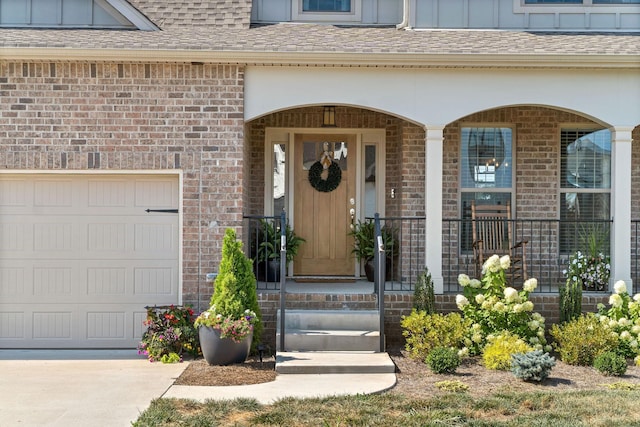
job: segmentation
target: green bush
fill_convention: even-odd
[[[593,314],[586,314],[561,325],[553,325],[550,334],[555,339],[554,346],[560,355],[562,361],[568,364],[573,365],[592,366],[595,358],[600,354],[609,350],[614,351],[618,345],[618,337]]]
[[[518,336],[505,330],[502,334],[495,336],[490,336],[486,345],[482,356],[485,367],[489,369],[500,370],[506,370],[510,369],[512,355],[519,353],[524,353],[534,350],[529,346]]]
[[[406,339],[406,343],[405,347],[408,352],[410,357],[421,360],[425,360],[427,356],[434,348],[439,346],[461,348],[462,346],[464,337],[470,325],[468,321],[463,319],[461,315],[457,313],[441,314],[428,314],[424,311],[418,311],[414,309],[409,316],[403,316],[401,323],[403,330],[403,335]]]
[[[510,267],[510,256],[504,256],[492,255],[483,265],[481,280],[471,278],[465,274],[459,274],[458,281],[464,292],[456,296],[456,304],[463,313],[464,317],[472,321],[472,326],[467,332],[465,344],[470,354],[480,354],[487,343],[488,336],[498,334],[504,331],[509,331],[523,339],[527,344],[537,349],[550,351],[551,347],[547,345],[545,335],[545,319],[540,314],[533,311],[535,305],[529,300],[529,296],[538,287],[536,278],[528,278],[523,284],[521,290],[508,286],[506,272]]]
[[[228,228],[225,232],[222,250],[222,257],[219,268],[219,273],[215,280],[214,291],[210,302],[216,313],[220,314],[223,318],[238,319],[245,318],[245,310],[249,310],[256,314],[257,318],[253,321],[253,332],[252,351],[256,348],[261,338],[263,327],[256,289],[256,279],[253,272],[252,261],[243,253],[243,243],[236,238],[236,233],[234,229]]]
[[[520,353],[512,355],[511,364],[511,371],[516,377],[525,381],[536,381],[540,382],[546,379],[555,365],[555,358],[546,353],[543,353],[540,349],[525,353]]]
[[[450,347],[435,347],[428,355],[425,361],[431,371],[437,374],[444,374],[442,373],[450,374],[454,373],[460,364],[460,359],[457,349]]]
[[[567,280],[565,285],[560,287],[559,291],[560,313],[560,322],[563,323],[577,318],[581,315],[582,309],[582,281],[576,277],[572,277]]]
[[[419,311],[424,311],[428,314],[433,314],[435,311],[435,304],[434,287],[431,274],[429,272],[428,268],[426,268],[418,277],[417,284],[416,282],[414,293],[413,307]]]
[[[627,367],[627,363],[625,357],[616,353],[612,351],[606,351],[597,356],[594,360],[594,366],[597,370],[606,375],[617,376],[623,375],[626,371]]]

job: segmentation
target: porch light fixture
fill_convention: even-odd
[[[323,111],[323,120],[322,127],[336,127],[335,116],[335,106],[324,106]]]

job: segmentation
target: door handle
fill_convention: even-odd
[[[351,222],[350,226],[352,230],[354,229],[355,217],[355,209],[353,208],[352,207],[349,211],[350,216],[351,220]]]

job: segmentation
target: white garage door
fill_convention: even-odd
[[[179,218],[177,213],[149,212],[145,210],[177,209],[179,204],[179,184],[177,175],[116,175],[0,174],[0,348],[135,348],[141,335],[146,305],[177,303],[179,282]]]

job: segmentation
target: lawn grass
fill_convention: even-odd
[[[261,405],[252,399],[239,399],[232,401],[209,401],[202,403],[180,399],[155,399],[133,425],[137,427],[158,426],[398,426],[598,426],[614,427],[640,426],[640,390],[599,390],[592,391],[518,393],[498,393],[480,398],[474,398],[464,393],[450,393],[425,399],[417,399],[395,394],[363,395],[314,399],[283,399],[271,405]]]

